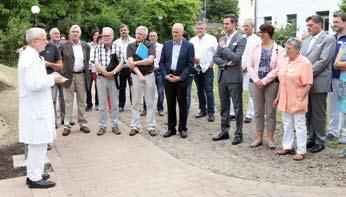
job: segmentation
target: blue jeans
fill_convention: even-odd
[[[212,68],[208,68],[206,72],[201,74],[195,75],[194,79],[197,89],[197,93],[199,101],[199,109],[203,112],[208,112],[208,114],[213,114],[214,112],[215,104],[214,100],[213,87],[214,73]]]
[[[158,69],[154,71],[155,77],[155,81],[157,89],[158,96],[157,105],[157,110],[159,111],[163,111],[164,92],[164,80],[162,75],[159,71]]]

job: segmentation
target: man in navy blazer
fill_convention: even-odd
[[[178,130],[182,138],[187,138],[187,129],[186,125],[187,121],[187,90],[189,79],[190,72],[193,68],[194,62],[194,46],[190,43],[183,39],[183,35],[184,29],[183,25],[179,23],[175,23],[172,28],[172,39],[164,43],[159,64],[159,68],[161,73],[164,78],[164,82],[166,98],[167,102],[168,114],[168,128],[167,132],[162,136],[166,138],[176,134],[176,130],[175,128],[177,123],[176,114],[176,103],[178,100],[179,110],[179,123]]]

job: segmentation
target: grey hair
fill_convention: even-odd
[[[80,32],[81,34],[81,30],[80,26],[75,24],[76,25],[72,25],[69,31],[71,33],[73,29],[78,29]]]
[[[105,31],[110,31],[113,38],[114,34],[114,30],[110,27],[105,27],[102,29],[102,33]]]
[[[175,23],[172,28],[177,27],[175,28],[179,28],[183,33],[184,31],[184,26],[180,23]]]
[[[29,28],[31,29],[27,30],[25,35],[26,41],[29,45],[30,44],[32,40],[33,40],[40,37],[42,34],[45,35],[46,35],[46,33],[44,29],[36,27],[32,28]]]
[[[49,31],[50,36],[51,35],[56,31],[58,31],[60,33],[59,29],[55,27],[53,28]]]
[[[245,22],[249,22],[252,27],[254,27],[254,23],[252,19],[251,18],[247,18],[244,20],[244,24]]]
[[[298,50],[300,50],[302,45],[302,42],[299,40],[301,39],[299,39],[295,37],[296,38],[291,38],[286,41],[285,44],[285,45],[289,44],[291,45]]]
[[[196,28],[198,26],[202,26],[207,27],[207,23],[204,21],[198,21],[196,24]]]
[[[144,26],[139,26],[138,28],[137,26],[135,33],[138,34],[136,33],[140,30],[144,30],[145,35],[147,36],[148,34],[148,28]]]

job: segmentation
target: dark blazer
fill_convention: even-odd
[[[221,69],[219,66],[218,78],[218,82],[223,82],[223,81],[231,83],[242,83],[243,80],[242,75],[242,65],[241,61],[242,57],[246,44],[246,38],[242,36],[238,31],[233,37],[228,46],[227,46],[223,48],[218,47],[213,59],[216,64],[222,67],[230,61],[231,61],[236,64],[231,66],[223,68]],[[221,39],[228,40],[225,36],[220,38],[221,41]]]
[[[178,82],[179,87],[180,86],[185,87],[189,84],[190,73],[193,68],[194,64],[194,57],[195,55],[194,48],[193,44],[183,39],[177,63],[176,73],[180,77],[182,81]],[[162,49],[161,56],[159,64],[159,68],[163,78],[167,75],[170,74],[172,58],[173,40],[168,40],[170,41],[165,42]],[[164,80],[166,84],[169,81],[165,80]]]
[[[62,85],[67,88],[72,84],[73,73],[74,61],[75,61],[74,56],[72,45],[72,42],[69,40],[62,44],[59,49],[61,53],[63,65],[62,71],[61,72],[62,76],[63,76],[69,79]],[[90,46],[86,43],[82,41],[81,40],[82,51],[83,49],[84,61],[84,72],[86,88],[89,88],[91,83],[91,77],[89,73],[90,48]]]
[[[336,41],[334,37],[324,32],[322,32],[308,52],[309,45],[312,39],[312,35],[304,40],[300,51],[302,55],[306,57],[312,64],[313,72],[313,84],[310,90],[311,93],[325,93],[331,91],[331,86],[332,80],[331,71],[335,50]]]

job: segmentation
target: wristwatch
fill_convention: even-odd
[[[116,72],[114,70],[113,75],[116,75]]]

